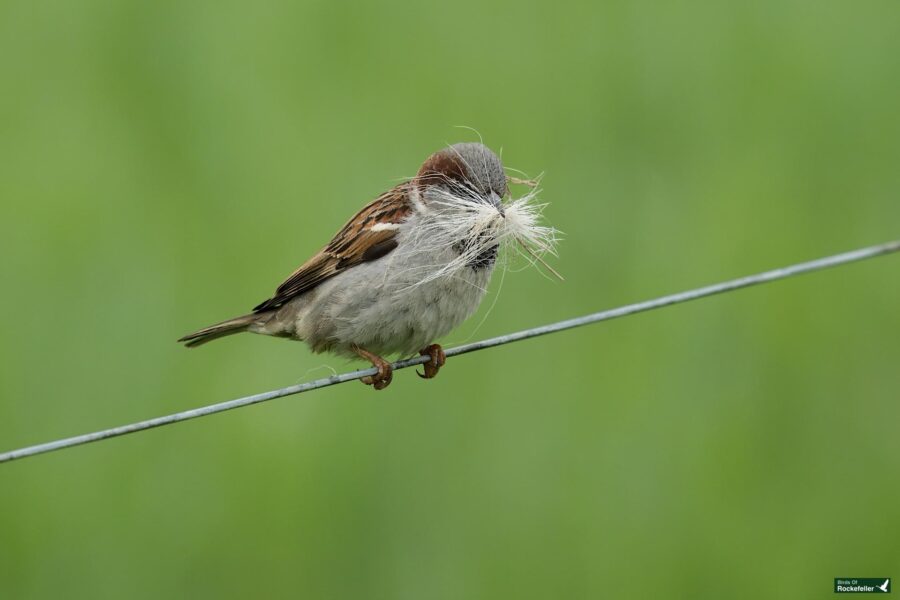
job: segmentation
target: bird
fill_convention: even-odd
[[[876,586],[883,592],[888,592],[888,588],[890,583],[890,579],[886,579],[882,585],[880,586]]]
[[[543,206],[534,204],[535,190],[516,200],[503,201],[509,194],[509,183],[526,183],[535,189],[536,182],[507,177],[500,157],[481,142],[454,143],[430,155],[413,176],[381,194],[353,216],[326,245],[292,273],[269,298],[255,306],[251,312],[208,326],[178,339],[190,348],[242,331],[303,341],[314,353],[327,352],[341,356],[368,360],[377,371],[361,381],[379,391],[391,384],[393,373],[387,355],[428,356],[419,377],[434,378],[447,360],[442,347],[436,342],[475,312],[484,297],[497,261],[499,246],[515,243],[535,259],[554,249],[556,229],[538,224]]]

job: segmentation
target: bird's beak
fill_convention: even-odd
[[[502,217],[505,217],[505,214],[501,199],[499,195],[492,191],[491,191],[488,199],[491,205],[499,212]]]

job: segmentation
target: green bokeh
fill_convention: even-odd
[[[0,342],[0,451],[313,379],[350,364],[281,340],[242,335],[189,352],[173,342],[180,334],[252,307],[361,206],[446,142],[476,139],[473,126],[510,166],[544,176],[546,215],[566,235],[556,265],[567,282],[551,282],[529,269],[509,272],[478,314],[445,343],[485,337],[897,237],[900,230],[900,14],[895,1],[615,2],[288,3],[7,0],[0,4],[0,304],[6,317]],[[453,359],[437,381],[423,382],[406,370],[381,394],[355,383],[0,467],[0,598],[366,598],[825,597],[837,576],[900,576],[900,260],[891,257]]]

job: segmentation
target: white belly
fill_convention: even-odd
[[[413,355],[456,327],[475,312],[484,296],[493,270],[493,264],[476,269],[467,267],[452,274],[421,283],[426,274],[436,272],[435,265],[445,264],[458,255],[451,247],[427,253],[403,246],[402,239],[400,247],[381,259],[353,267],[293,301],[293,337],[307,341],[314,351],[329,351],[355,356],[350,346],[354,344],[380,355],[396,354]]]

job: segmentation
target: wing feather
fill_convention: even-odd
[[[405,182],[383,194],[359,211],[333,238],[328,245],[302,265],[278,287],[274,296],[255,307],[254,312],[261,312],[278,308],[293,298],[314,288],[347,268],[383,257],[396,247],[397,228],[392,226],[399,224],[407,217],[412,209],[408,198],[409,182]]]

